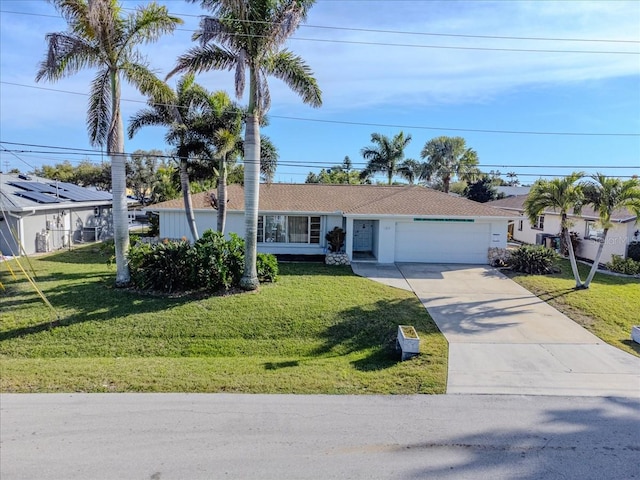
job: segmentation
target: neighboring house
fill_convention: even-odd
[[[16,256],[26,253],[45,252],[67,247],[72,243],[79,243],[112,237],[112,197],[110,193],[97,191],[63,182],[27,175],[0,174],[0,255]]]
[[[552,210],[545,211],[532,226],[524,213],[524,205],[527,195],[519,195],[489,202],[487,204],[521,216],[521,218],[509,225],[509,233],[514,240],[530,244],[540,244],[542,237],[549,235],[559,235],[561,219],[560,213]],[[614,212],[611,219],[613,226],[608,232],[600,263],[608,263],[614,254],[626,258],[628,245],[632,242],[640,240],[640,231],[636,216],[626,209],[621,209]],[[593,261],[603,235],[603,230],[598,221],[598,215],[590,206],[584,206],[580,216],[568,215],[570,223],[569,231],[577,233],[580,242],[576,252],[578,257]]]
[[[527,195],[532,187],[528,186],[496,186],[495,188],[498,193],[502,194],[506,197],[514,196],[519,195]]]
[[[506,248],[508,220],[514,218],[513,214],[462,198],[458,198],[421,186],[326,185],[321,184],[277,184],[260,185],[258,237],[258,251],[277,254],[314,255],[324,254],[327,250],[326,233],[337,226],[346,231],[345,251],[351,260],[363,258],[381,263],[405,262],[460,263],[486,264],[488,249],[492,247]],[[160,215],[160,238],[190,238],[182,198],[147,207]],[[227,209],[227,231],[244,236],[244,192],[240,185],[230,185]],[[192,195],[197,226],[200,233],[209,228],[215,229],[217,212],[213,207],[209,192]]]

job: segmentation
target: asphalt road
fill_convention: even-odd
[[[184,479],[464,479],[582,479],[640,479],[640,400],[631,398],[462,395],[430,396],[319,396],[202,394],[51,394],[40,395],[0,394],[0,476],[1,480]]]

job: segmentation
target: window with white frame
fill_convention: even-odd
[[[298,216],[276,215],[258,215],[258,224],[257,241],[260,243],[295,243],[320,244],[321,217],[317,216]]]
[[[531,228],[537,230],[544,230],[544,215],[540,215],[536,220],[532,226]]]
[[[597,222],[593,221],[585,221],[586,225],[585,238],[595,240],[602,240],[604,236],[604,230]]]

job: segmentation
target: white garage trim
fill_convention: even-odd
[[[395,236],[395,262],[453,263],[487,264],[487,254],[491,239],[491,223],[477,223],[473,221],[464,222],[454,221],[415,221],[411,222],[397,222]]]

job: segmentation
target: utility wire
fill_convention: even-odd
[[[330,25],[317,25],[305,23],[299,25],[299,28],[320,29],[327,30],[353,32],[378,33],[397,35],[424,36],[433,37],[458,38],[487,39],[529,41],[577,42],[600,43],[604,43],[639,44],[640,40],[592,38],[554,37],[517,36],[497,35],[462,34],[435,32],[427,32],[396,30],[375,29],[371,28],[346,27]],[[63,19],[60,15],[43,14],[28,12],[2,10],[0,13],[4,13],[31,16],[36,16]],[[178,12],[169,12],[170,15],[181,17],[201,18],[209,15],[203,14],[190,14]],[[244,20],[243,23],[264,24],[272,25],[276,22],[271,22],[256,20]],[[121,10],[134,12],[138,10],[131,8],[124,8]],[[194,31],[181,29],[184,31]]]
[[[418,48],[435,49],[456,50],[487,51],[518,52],[543,53],[559,53],[582,54],[603,54],[626,55],[640,55],[640,52],[624,51],[581,50],[540,49],[536,49],[497,47],[463,46],[418,44],[408,43],[396,43],[365,41],[343,40],[316,38],[307,38],[294,35],[288,39],[300,41],[345,44],[379,46],[384,46],[408,48]],[[236,36],[251,38],[265,38],[265,36],[236,33]],[[176,28],[175,31],[198,32],[199,30]],[[18,13],[20,12],[0,11],[0,13]],[[39,14],[30,14],[36,16]]]
[[[404,125],[363,122],[318,119],[267,114],[268,118],[276,118],[289,120],[335,124],[378,127],[423,130],[455,131],[460,132],[487,133],[497,134],[526,135],[571,136],[619,137],[640,137],[640,133],[623,133],[619,132],[609,133],[583,132],[562,132],[540,131],[529,131],[486,129],[458,128],[454,127],[430,126]],[[23,84],[12,82],[0,81],[0,84],[64,93],[88,97],[88,94],[84,93],[50,88]],[[122,98],[121,101],[149,105],[149,101]],[[176,106],[178,105],[155,104],[161,106]]]
[[[631,170],[639,167],[630,166],[582,165],[524,165],[492,164],[478,164],[477,168],[500,168],[515,171],[532,168],[586,170],[596,171],[604,169]],[[341,166],[327,162],[285,160],[287,161],[278,161],[278,167],[290,167],[329,170]],[[45,152],[30,150],[8,150],[2,147],[5,152],[12,153],[18,158],[14,153],[46,153],[54,155],[76,155],[97,156],[101,154],[87,149],[69,149],[78,151],[67,152],[58,150]],[[0,144],[43,147],[62,150],[68,147],[48,146],[44,145],[24,144],[13,142],[6,142],[0,141]],[[552,177],[558,175],[551,173],[546,174],[534,173],[515,173],[519,176],[531,176]],[[176,156],[168,154],[158,154],[153,156],[157,158],[173,159]],[[351,164],[356,168],[365,167],[367,162],[360,162],[356,161]],[[633,178],[635,175],[616,175],[621,178]],[[194,157],[193,160],[209,160],[203,157]],[[308,174],[302,173],[297,173],[294,175],[304,176]],[[81,161],[75,161],[72,163],[81,163]],[[124,155],[131,155],[129,152]]]

